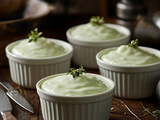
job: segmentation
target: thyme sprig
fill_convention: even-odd
[[[132,40],[128,45],[129,47],[138,48],[138,47],[139,42],[137,38],[136,40]]]
[[[104,23],[104,18],[102,17],[96,16],[92,16],[90,19],[90,23],[93,25],[100,25]]]
[[[68,73],[67,74],[67,75],[70,74],[74,77],[72,78],[75,78],[79,76],[81,74],[86,73],[86,71],[81,64],[81,67],[78,69],[70,68],[70,72]]]
[[[143,116],[149,114],[153,117],[156,119],[154,120],[160,120],[160,110],[156,109],[158,110],[152,111],[150,111],[152,110],[147,107],[143,107],[145,106],[140,102],[140,103],[144,110],[142,111],[142,115],[140,116]]]
[[[31,30],[29,34],[28,35],[29,39],[28,37],[29,41],[27,42],[32,42],[32,41],[36,42],[38,38],[42,35],[42,32],[38,32],[38,28],[34,28],[36,29]]]

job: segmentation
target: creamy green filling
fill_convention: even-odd
[[[58,95],[71,96],[78,96],[91,95],[99,93],[101,93],[108,90],[108,87],[100,80],[93,76],[83,75],[80,76],[76,78],[73,78],[72,75],[60,75],[62,76],[58,76],[50,78],[49,78],[41,84],[41,89],[49,93]]]
[[[137,65],[146,65],[155,63],[160,62],[160,58],[154,54],[148,52],[138,47],[139,48],[128,47],[127,45],[123,45],[121,46],[117,49],[106,54],[101,57],[101,61],[102,60],[105,62],[107,62],[111,64],[122,65],[128,65],[132,66]]]
[[[23,40],[18,44],[12,48],[11,52],[16,55],[18,56],[30,58],[45,58],[52,57],[64,54],[67,52],[64,48],[63,46],[59,45],[56,43],[43,37],[40,37],[36,42],[32,41],[34,42],[28,42],[28,39]]]
[[[115,29],[107,26],[105,24],[99,25],[93,25],[89,23],[85,24],[83,24],[76,27],[70,32],[71,36],[72,36],[78,39],[85,40],[110,40],[123,37],[124,36],[125,36],[124,34],[119,32]]]

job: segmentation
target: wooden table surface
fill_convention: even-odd
[[[108,120],[138,120],[129,110],[129,109],[135,114],[142,120],[154,120],[156,119],[149,114],[142,116],[142,111],[144,110],[141,104],[145,105],[143,106],[147,108],[148,108],[152,111],[159,109],[160,111],[160,105],[158,99],[154,96],[146,99],[136,100],[121,99],[119,98],[113,97],[111,110],[110,119]],[[22,108],[10,99],[13,108],[12,113],[18,120],[43,120],[41,110],[40,102],[36,90],[31,89],[27,89],[19,86],[12,82],[10,75],[9,68],[8,64],[3,66],[0,66],[0,72],[2,72],[7,81],[17,90],[30,102],[34,109],[34,113],[31,113]],[[64,40],[66,40],[66,38],[65,33],[68,28],[81,23],[88,22],[89,17],[91,16],[84,16],[76,17],[78,16],[72,17],[65,17],[60,16],[60,20],[54,17],[50,17],[40,26],[40,30],[44,32],[43,36],[53,38]],[[93,70],[89,69],[85,69],[89,72],[95,73],[99,74],[99,73],[98,69]],[[56,21],[60,21],[58,22],[62,23],[57,25]],[[71,66],[75,66],[72,62]],[[2,120],[2,118],[0,115],[0,120]],[[4,90],[1,86],[0,87]]]
[[[155,118],[148,114],[144,116],[140,117],[142,114],[143,109],[142,105],[152,110],[153,111],[159,109],[160,109],[160,105],[158,100],[155,95],[153,97],[145,99],[137,100],[120,99],[120,98],[113,97],[111,110],[110,119],[108,120],[138,120],[129,110],[129,109],[140,118],[142,120],[155,120]],[[7,81],[17,90],[30,102],[34,109],[34,113],[31,113],[22,108],[10,99],[13,109],[12,114],[19,120],[43,120],[41,112],[41,108],[39,98],[37,94],[36,90],[32,89],[27,89],[19,86],[12,82],[11,78],[10,77],[9,67],[7,66],[2,66],[4,67],[0,67],[0,72],[2,72]],[[91,70],[86,69],[88,73],[89,72],[96,73],[98,74],[98,70]],[[0,87],[1,88],[5,91],[1,86]],[[2,120],[1,116],[0,119],[1,120]],[[128,110],[127,107],[129,108]]]

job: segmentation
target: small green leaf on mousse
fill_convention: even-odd
[[[42,35],[42,32],[38,32],[38,28],[34,28],[36,29],[31,30],[29,34],[28,35],[29,39],[28,37],[29,41],[27,42],[32,42],[32,41],[36,42],[38,38]]]
[[[92,16],[90,19],[90,23],[93,25],[100,25],[104,23],[104,18],[102,17],[96,16]]]
[[[81,74],[86,73],[86,71],[81,64],[81,68],[78,69],[70,68],[70,72],[68,73],[67,74],[67,75],[70,74],[74,77],[72,78],[75,78],[79,76]]]
[[[137,38],[136,40],[132,40],[128,45],[129,47],[138,48],[138,47],[139,42]]]

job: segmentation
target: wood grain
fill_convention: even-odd
[[[137,120],[128,110],[125,106],[125,105],[118,101],[113,98],[115,98],[120,100],[124,102],[136,115],[140,117],[141,120],[156,120],[152,116],[148,114],[144,116],[140,116],[142,115],[143,108],[140,104],[140,101],[144,106],[149,108],[153,111],[159,109],[160,111],[160,105],[158,100],[156,96],[153,96],[153,97],[145,99],[135,100],[124,99],[113,97],[112,104],[112,106],[109,120]],[[17,119],[18,120],[43,120],[40,102],[39,99],[37,92],[35,89],[27,89],[19,86],[14,83],[11,79],[8,65],[4,66],[0,66],[0,70],[4,75],[7,81],[17,90],[30,102],[34,109],[34,113],[31,113],[27,111],[21,107],[11,100],[10,99],[13,108],[12,113]],[[91,16],[84,16],[86,15],[81,16],[77,15],[79,16],[67,16],[49,17],[47,23],[46,20],[38,30],[43,31],[43,36],[50,38],[53,38],[62,40],[67,41],[65,32],[68,28],[73,26],[76,25],[87,22],[90,17]],[[97,69],[87,69],[86,72],[96,73],[99,74],[99,70]],[[79,68],[77,67],[80,67],[73,64],[72,62],[71,67]],[[2,120],[2,118],[0,115],[0,120]],[[57,20],[59,24],[57,24]]]
[[[160,109],[160,107],[158,99],[157,100],[156,96],[153,96],[153,97],[145,99],[135,100],[124,99],[113,97],[111,111],[109,120],[137,120],[137,118],[132,115],[125,106],[123,103],[116,100],[117,99],[124,102],[141,120],[155,120],[155,118],[148,114],[144,116],[140,117],[142,114],[143,109],[140,103],[142,103],[145,107],[149,108],[153,111],[159,109]],[[23,88],[13,83],[10,77],[9,67],[7,66],[3,67],[0,67],[0,71],[4,74],[7,81],[16,89],[30,102],[33,107],[35,112],[33,113],[31,113],[27,111],[21,107],[11,100],[11,102],[13,109],[12,113],[17,119],[18,120],[43,120],[39,98],[37,93],[36,90]],[[100,71],[96,70],[87,69],[87,72],[96,73],[98,74],[99,72]],[[73,65],[71,66],[78,67],[74,65]],[[0,116],[0,120],[2,120],[1,118]]]
[[[6,120],[18,120],[10,113],[12,112],[6,112],[4,113],[3,114],[3,119]]]

